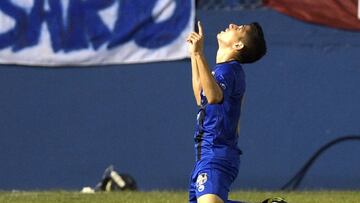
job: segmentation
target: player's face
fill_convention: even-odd
[[[243,25],[229,24],[229,25],[225,30],[218,33],[217,38],[220,45],[223,45],[228,46],[226,45],[232,46],[232,44],[237,42],[243,38],[245,37],[245,35],[249,33],[251,29],[251,26],[249,25]]]

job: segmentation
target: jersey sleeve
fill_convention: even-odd
[[[215,69],[214,75],[215,79],[223,91],[223,97],[225,98],[230,97],[233,93],[235,81],[235,77],[234,72],[230,70],[227,68],[220,68],[216,70]]]

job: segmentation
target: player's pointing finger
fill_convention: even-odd
[[[198,25],[199,35],[202,36],[203,35],[203,31],[200,21],[198,21]]]

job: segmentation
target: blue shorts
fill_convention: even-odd
[[[238,173],[239,161],[235,161],[231,162],[224,160],[217,160],[212,159],[208,160],[202,160],[196,163],[190,179],[189,196],[189,203],[197,203],[197,198],[205,194],[214,194],[218,196],[225,202],[227,201],[230,188],[231,185],[234,181]]]

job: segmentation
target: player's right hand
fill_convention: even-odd
[[[203,50],[203,40],[204,42],[203,30],[200,21],[198,21],[198,28],[199,32],[198,33],[194,32],[191,32],[187,38],[188,48],[190,55],[193,54],[202,54]]]

